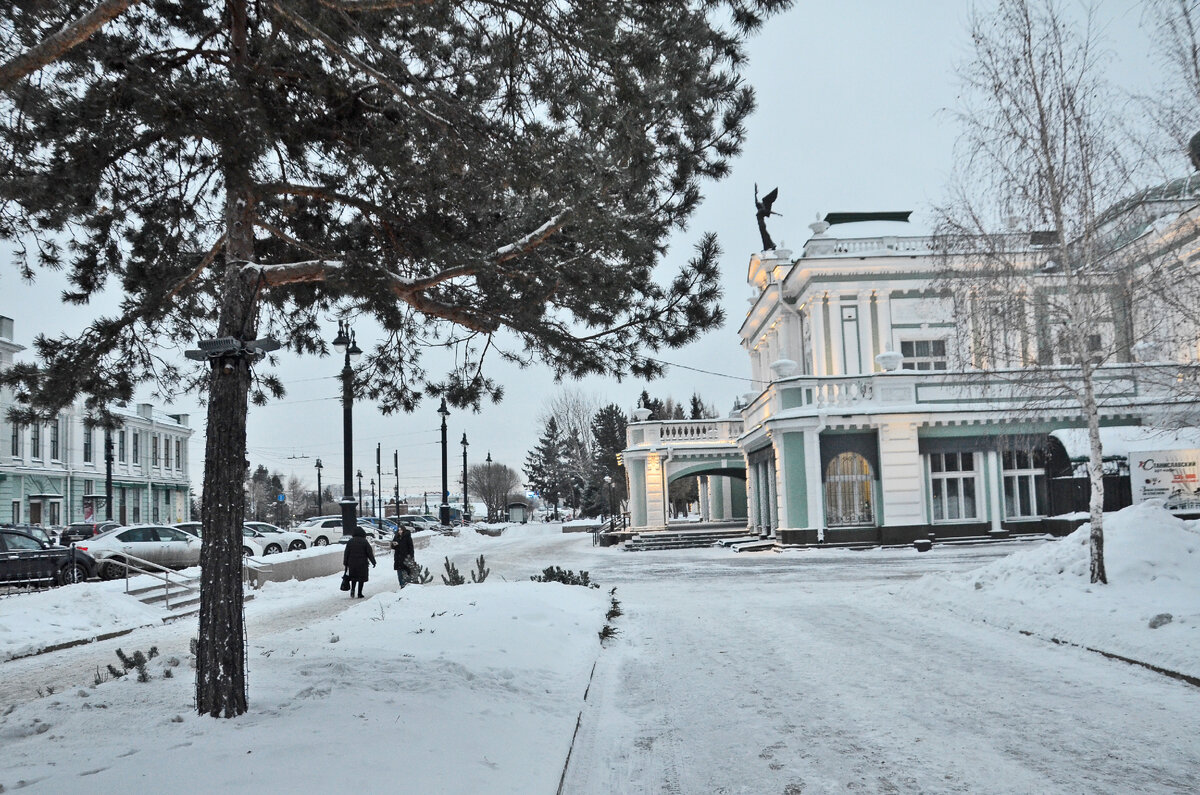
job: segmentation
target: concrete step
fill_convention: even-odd
[[[758,551],[770,550],[775,548],[776,544],[775,539],[754,539],[729,545],[735,552]]]

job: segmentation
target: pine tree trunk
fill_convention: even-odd
[[[1089,503],[1090,525],[1090,583],[1107,583],[1104,561],[1103,508],[1104,501],[1103,458],[1099,422],[1099,411],[1096,400],[1092,378],[1093,368],[1085,365],[1084,372],[1084,396],[1083,407],[1086,415],[1089,440],[1089,456],[1090,498]]]
[[[242,564],[242,524],[245,518],[246,434],[247,409],[250,384],[250,363],[243,355],[215,359],[210,376],[202,515],[201,588],[200,628],[197,655],[196,702],[198,714],[229,718],[246,713],[247,705]],[[244,267],[253,260],[253,196],[250,165],[252,156],[241,129],[231,129],[222,146],[225,187],[226,258],[218,322],[218,336],[249,340],[256,336],[256,277]],[[230,0],[230,53],[233,84],[244,90],[247,58],[246,35],[246,8],[244,0]]]

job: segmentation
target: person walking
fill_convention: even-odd
[[[393,551],[394,566],[398,579],[400,589],[404,588],[411,573],[411,569],[415,569],[415,549],[409,526],[401,524],[392,539],[390,545]]]
[[[371,543],[367,539],[365,530],[361,527],[355,527],[344,551],[343,559],[350,585],[350,598],[363,598],[363,585],[369,578],[368,562],[371,567],[377,565]]]

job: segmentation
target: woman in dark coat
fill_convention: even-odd
[[[401,524],[390,543],[393,550],[394,566],[398,578],[400,589],[405,587],[407,579],[410,575],[409,566],[415,567],[415,553],[413,540],[408,526]]]
[[[371,543],[367,540],[365,530],[361,527],[356,527],[353,531],[344,551],[343,560],[350,584],[350,598],[363,598],[363,585],[369,578],[368,562],[372,568],[376,563]]]

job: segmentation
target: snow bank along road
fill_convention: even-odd
[[[1200,771],[1200,689],[1129,665],[955,617],[936,605],[907,604],[889,591],[889,584],[933,567],[975,568],[981,555],[1004,553],[1004,548],[948,551],[938,558],[908,554],[822,558],[766,553],[754,561],[707,553],[687,561],[678,553],[631,553],[592,568],[603,585],[616,584],[625,614],[616,621],[623,635],[600,655],[563,789],[569,793],[1014,792],[1198,792]]]

